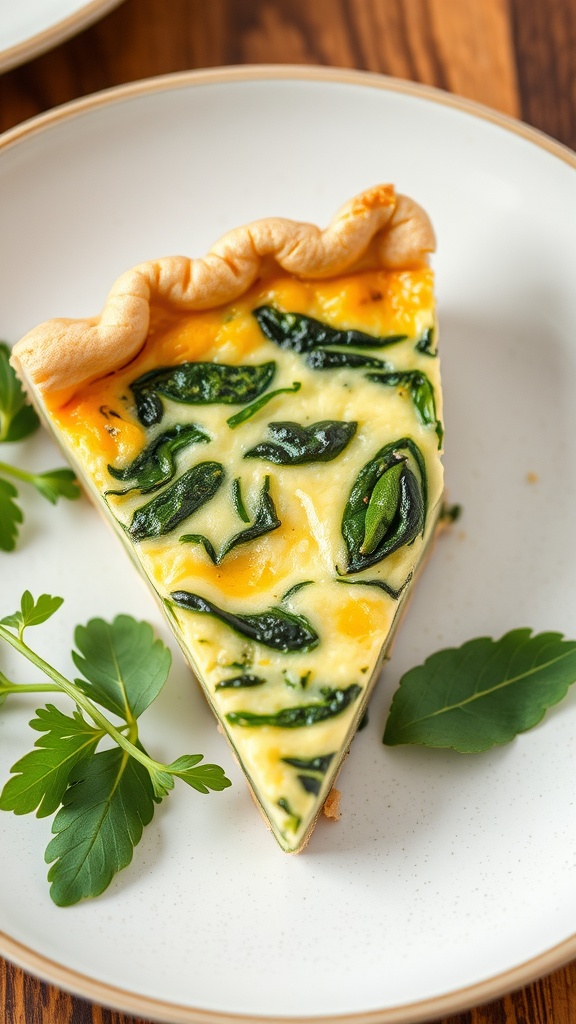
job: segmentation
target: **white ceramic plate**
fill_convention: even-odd
[[[120,0],[49,0],[0,0],[0,72],[21,64],[57,45],[88,26],[119,4]]]
[[[524,625],[576,634],[576,557],[573,522],[576,497],[575,156],[515,122],[435,92],[361,73],[314,69],[254,68],[191,74],[134,85],[77,103],[15,130],[0,141],[1,334],[13,341],[45,317],[97,314],[115,277],[128,266],[162,254],[200,255],[226,228],[272,213],[325,223],[345,198],[374,183],[389,179],[428,208],[438,232],[437,276],[445,391],[448,496],[464,505],[463,519],[438,544],[416,593],[371,708],[369,726],[356,740],[340,779],[343,815],[339,825],[321,821],[304,855],[283,856],[264,827],[199,692],[176,652],[172,681],[144,721],[144,741],[161,759],[199,750],[230,772],[233,789],[203,798],[179,786],[147,829],[132,866],[122,872],[102,898],[65,911],[50,903],[42,858],[50,822],[4,814],[0,839],[4,884],[0,890],[0,951],[46,979],[118,1008],[173,1022],[270,1021],[278,1018],[413,1023],[492,998],[576,955],[576,690],[531,733],[479,757],[381,745],[388,705],[401,674],[436,649]],[[62,594],[67,601],[53,624],[37,631],[36,642],[66,670],[74,624],[125,610],[147,619],[168,639],[158,611],[114,539],[87,504],[53,507],[30,497],[19,553],[1,557],[1,613],[13,611],[24,588]],[[0,718],[0,779],[31,743],[23,706],[6,706]],[[8,454],[45,467],[60,460],[47,441],[39,438]]]

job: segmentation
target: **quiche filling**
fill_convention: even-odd
[[[362,717],[416,570],[437,524],[442,498],[442,411],[432,272],[423,260],[405,268],[355,269],[322,279],[305,280],[268,261],[255,282],[240,295],[213,308],[181,311],[162,298],[151,302],[148,328],[138,352],[96,379],[42,392],[23,374],[42,415],[158,597],[177,638],[237,756],[259,806],[282,848],[292,853],[304,845]]]

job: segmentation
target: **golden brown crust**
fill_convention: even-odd
[[[332,820],[338,821],[341,817],[340,805],[341,791],[333,787],[326,799],[323,809],[324,816]]]
[[[204,258],[169,257],[140,264],[119,277],[112,288],[100,317],[86,320],[54,319],[38,326],[16,344],[11,361],[22,379],[45,394],[73,388],[117,368],[137,355],[148,334],[151,302],[161,301],[183,311],[208,309],[234,300],[247,291],[258,277],[263,261],[273,259],[283,270],[302,278],[325,278],[368,265],[397,269],[422,264],[435,246],[434,234],[426,213],[408,197],[397,195],[392,185],[379,185],[358,195],[343,206],[326,229],[281,218],[266,218],[236,229],[223,236]]]

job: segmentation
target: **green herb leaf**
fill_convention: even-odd
[[[29,590],[25,590],[21,598],[21,607],[19,611],[0,620],[1,624],[17,629],[21,635],[27,627],[41,624],[48,620],[63,604],[64,599],[46,594],[41,595],[36,602]]]
[[[36,488],[51,504],[55,504],[61,496],[69,500],[76,500],[82,495],[73,470],[63,468],[45,472],[40,474],[34,474],[30,476],[30,481]]]
[[[205,794],[211,791],[221,791],[231,786],[230,780],[226,777],[222,768],[213,764],[197,764],[202,755],[185,755],[172,762],[168,767],[170,773],[183,781],[192,788],[201,793]]]
[[[300,706],[287,707],[269,714],[255,713],[248,711],[241,711],[231,712],[226,715],[227,720],[232,724],[246,727],[267,726],[282,728],[297,728],[310,726],[338,715],[354,702],[362,692],[362,688],[356,684],[352,684],[344,689],[336,689],[324,688],[322,692],[324,699],[318,702]]]
[[[498,642],[486,637],[467,642],[459,648],[443,650],[429,657],[424,664],[405,673],[394,697],[384,736],[385,744],[416,743],[436,747],[449,747],[464,753],[475,753],[509,741],[517,734],[536,726],[548,708],[561,700],[576,677],[576,642],[565,640],[561,633],[544,633],[533,635],[529,629],[518,629],[505,634]]]
[[[5,785],[0,796],[0,809],[23,815],[36,810],[37,817],[42,817],[53,814],[61,804],[71,771],[80,760],[93,754],[97,745],[104,733],[87,723],[80,712],[76,711],[72,717],[65,715],[52,704],[36,711],[37,717],[29,723],[32,728],[45,734],[36,741],[35,749],[16,762],[11,769],[13,776]]]
[[[145,767],[118,748],[100,752],[90,759],[83,759],[71,773],[69,787],[64,795],[63,804],[53,823],[54,838],[49,843],[45,856],[47,863],[53,862],[48,873],[53,901],[60,906],[69,906],[85,898],[97,896],[106,889],[115,874],[131,862],[134,848],[141,839],[144,826],[150,822],[154,813],[153,791],[149,774]]]
[[[353,437],[357,428],[357,422],[351,421],[325,420],[306,426],[290,421],[269,422],[268,432],[272,440],[259,443],[245,453],[244,458],[259,458],[280,465],[297,465],[331,461],[341,454]]]
[[[164,412],[161,396],[182,404],[242,404],[253,401],[269,386],[276,369],[275,361],[257,365],[231,365],[206,362],[186,362],[179,365],[152,370],[136,379],[130,386],[135,399],[138,418],[146,427],[161,422]]]
[[[352,488],[343,513],[341,529],[348,553],[347,573],[360,572],[378,563],[402,546],[412,543],[425,528],[427,497],[427,479],[424,459],[420,450],[412,439],[405,437],[383,447],[360,471]],[[378,483],[400,460],[401,465],[398,491],[386,481],[382,486]],[[397,494],[397,502],[391,518],[389,505]],[[383,521],[379,526],[379,515]]]
[[[18,498],[18,492],[12,484],[0,478],[0,549],[8,552],[14,550],[18,533],[18,527],[23,521],[23,515],[21,509],[14,499]]]
[[[451,525],[461,518],[463,511],[462,505],[457,504],[451,504],[443,503],[440,514],[440,521],[445,524]]]
[[[56,504],[59,497],[65,497],[71,500],[79,498],[81,492],[72,469],[57,469],[38,474],[33,473],[7,463],[0,462],[0,473],[14,477],[20,481],[27,483],[35,487],[39,493],[53,504]],[[17,495],[13,487],[2,481],[5,488],[9,486],[12,496]]]
[[[112,495],[122,495],[136,489],[143,494],[151,493],[172,480],[176,471],[176,453],[196,443],[208,443],[211,439],[208,434],[195,424],[177,424],[176,426],[158,436],[129,464],[120,468],[108,465],[107,469],[111,476],[120,481],[131,481],[130,486],[121,491],[106,491]]]
[[[79,652],[73,651],[73,662],[85,678],[75,680],[77,686],[91,699],[128,722],[136,720],[154,700],[162,688],[167,678],[171,663],[171,653],[159,639],[155,639],[151,626],[126,615],[118,615],[111,624],[99,618],[91,619],[86,626],[77,626],[75,633],[75,642]]]
[[[227,424],[232,430],[251,418],[271,401],[280,394],[296,392],[300,390],[301,386],[301,382],[293,382],[292,386],[278,389],[271,392],[266,393],[246,407],[227,419]]]
[[[198,595],[185,591],[176,591],[171,594],[172,601],[178,606],[190,611],[212,615],[219,619],[240,634],[271,648],[285,652],[294,651],[306,652],[316,647],[320,641],[320,637],[305,617],[287,612],[283,609],[274,607],[261,613],[249,614],[235,614],[224,610]]]
[[[117,871],[131,860],[133,847],[139,841],[143,826],[152,818],[154,802],[159,802],[174,786],[175,776],[202,793],[226,788],[231,784],[219,766],[199,764],[203,755],[185,755],[168,766],[150,758],[139,740],[137,718],[156,696],[165,679],[170,662],[169,652],[153,636],[150,626],[120,615],[110,625],[97,618],[77,630],[76,640],[81,653],[72,653],[85,678],[72,683],[22,641],[25,626],[45,621],[62,602],[45,594],[36,602],[28,590],[21,598],[21,610],[0,622],[0,637],[51,680],[46,684],[12,684],[0,671],[0,705],[8,692],[60,690],[76,703],[74,718],[66,716],[51,705],[38,711],[30,726],[46,735],[36,743],[36,749],[17,762],[0,798],[0,808],[22,813],[38,808],[38,815],[50,814],[62,803],[52,829],[57,834],[48,847],[47,861],[56,861],[49,873],[52,899],[62,906],[102,892]],[[116,728],[105,716],[98,704],[123,718],[129,727]],[[93,754],[100,739],[106,736],[116,744],[115,749]],[[82,716],[83,710],[96,725],[89,725]]]
[[[17,376],[9,362],[10,350],[5,343],[0,343],[0,442],[13,442],[20,441],[34,432],[39,426],[39,419],[33,408],[28,403]]]
[[[383,348],[406,339],[407,335],[373,336],[357,330],[338,329],[316,319],[299,313],[281,311],[271,306],[264,305],[252,311],[263,333],[280,347],[299,353],[305,353],[315,349],[330,346],[338,346],[344,348]]]
[[[10,351],[6,343],[0,343],[0,442],[14,442],[23,440],[38,428],[39,420],[33,408],[28,403],[19,381],[9,362]],[[3,462],[0,466],[2,473],[31,484],[52,503],[56,502],[58,497],[77,498],[81,491],[75,481],[74,473],[70,469],[55,470],[39,474],[34,474]],[[14,551],[19,526],[23,521],[23,514],[15,499],[19,496],[16,488],[9,482],[0,478],[0,550]]]
[[[225,473],[221,464],[216,462],[203,462],[191,468],[154,498],[137,509],[128,528],[128,532],[134,539],[141,540],[166,534],[172,531],[197,510],[204,505],[216,494],[224,479]]]

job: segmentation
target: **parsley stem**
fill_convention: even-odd
[[[4,462],[0,462],[0,471],[2,474],[12,476],[24,482],[34,484],[35,480],[35,475],[10,464]]]
[[[60,686],[49,684],[20,684],[0,681],[0,696],[4,694],[15,693],[46,692],[59,692]]]
[[[22,639],[0,624],[0,638],[4,640],[25,657],[56,684],[55,688],[65,693],[92,718],[96,725],[103,729],[125,752],[143,764],[151,774],[154,784],[154,776],[159,772],[166,772],[171,776],[169,767],[152,759],[121,733],[75,684],[70,681],[32,650]],[[137,728],[135,722],[129,732],[137,739]]]

